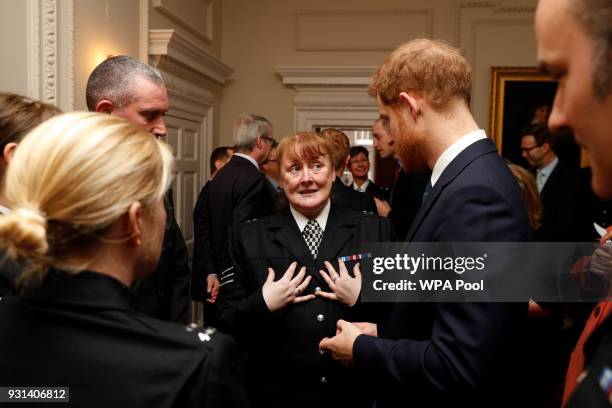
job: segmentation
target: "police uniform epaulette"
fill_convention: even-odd
[[[377,214],[372,211],[364,210],[363,210],[361,214],[363,216],[376,216]]]
[[[215,334],[217,330],[212,327],[208,327],[200,328],[196,323],[191,323],[185,327],[187,332],[194,332],[197,336],[201,342],[209,342]]]

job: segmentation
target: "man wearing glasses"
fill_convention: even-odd
[[[521,151],[528,164],[536,171],[536,182],[542,205],[543,214],[541,226],[535,234],[535,240],[544,242],[557,241],[567,241],[571,242],[576,240],[574,220],[576,219],[577,198],[577,172],[560,162],[553,149],[553,137],[545,124],[529,125],[523,132],[521,143]]]
[[[235,152],[231,159],[217,174],[210,185],[209,199],[206,207],[211,219],[210,243],[211,253],[205,254],[204,263],[208,275],[216,275],[219,279],[221,288],[224,283],[232,279],[232,264],[227,250],[228,228],[234,224],[262,217],[271,213],[273,209],[274,199],[264,174],[260,171],[259,166],[267,160],[274,141],[272,136],[273,128],[271,123],[266,118],[251,114],[241,114],[234,125],[233,134],[235,145]],[[210,325],[215,322],[205,322]],[[212,292],[216,294],[215,287]]]

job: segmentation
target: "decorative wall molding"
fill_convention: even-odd
[[[388,51],[407,40],[412,38],[431,37],[433,32],[433,9],[397,10],[370,10],[358,11],[352,10],[324,11],[317,12],[309,11],[296,13],[296,51]]]
[[[28,0],[26,5],[27,21],[26,39],[28,46],[27,60],[28,72],[28,96],[36,99],[40,99],[41,92],[40,90],[42,81],[40,80],[41,62],[42,57],[40,35],[41,37],[40,16],[40,2],[37,0]]]
[[[172,29],[149,30],[149,41],[148,52],[151,57],[162,57],[173,60],[175,64],[180,64],[184,65],[184,73],[193,77],[210,81],[223,85],[229,77],[233,73],[232,69],[217,58],[191,42],[188,38],[184,36]]]
[[[310,86],[323,85],[367,87],[371,77],[377,68],[373,66],[352,66],[340,67],[318,66],[296,66],[292,67],[286,66],[278,66],[273,69],[282,77],[283,84],[295,86]]]
[[[200,121],[214,103],[213,89],[224,84],[233,72],[231,68],[192,42],[175,31],[176,30],[149,30],[149,44],[148,48],[149,62],[163,72],[171,103],[174,114],[190,120]]]
[[[368,95],[366,89],[345,89],[334,87],[321,88],[317,87],[294,87],[298,92],[295,97],[295,105],[303,107],[317,107],[334,108],[350,106],[353,107],[363,107],[369,109],[376,105],[374,99]]]
[[[375,120],[379,117],[378,110],[374,107],[368,109],[362,108],[348,107],[339,107],[334,109],[324,108],[308,108],[296,109],[295,113],[296,131],[312,131],[318,127],[324,128],[328,127],[357,128],[370,128]]]
[[[485,129],[489,120],[490,102],[490,66],[507,66],[515,64],[519,66],[530,66],[536,64],[535,46],[533,36],[533,20],[536,0],[507,0],[505,1],[485,1],[463,2],[457,3],[456,37],[457,45],[472,64],[473,68],[472,99],[472,111],[478,123]]]
[[[274,69],[281,76],[283,84],[290,86],[297,92],[294,101],[294,131],[311,131],[317,126],[370,127],[378,115],[375,101],[366,93],[372,75],[375,71],[375,67],[348,66],[344,67],[296,67],[279,66]]]
[[[148,49],[149,63],[160,70],[164,78],[169,98],[170,109],[167,116],[168,140],[175,149],[177,174],[173,190],[176,195],[177,221],[185,234],[186,241],[189,248],[193,247],[193,227],[191,215],[200,189],[207,178],[208,158],[212,149],[214,114],[214,107],[218,102],[217,97],[221,87],[233,72],[231,68],[202,49],[200,45],[172,30],[148,30]]]
[[[42,23],[43,35],[41,39],[43,48],[43,88],[42,99],[49,102],[57,103],[57,90],[56,86],[57,74],[57,46],[58,42],[57,23],[56,2],[53,0],[43,0]]]
[[[33,98],[52,103],[67,111],[72,110],[74,105],[74,9],[73,0],[28,0],[27,9],[28,16],[27,21],[28,61],[29,70],[28,75],[28,94]]]
[[[209,0],[199,0],[203,5],[202,27],[198,27],[189,21],[171,6],[168,4],[168,0],[153,0],[153,7],[161,13],[169,18],[194,35],[198,38],[207,43],[211,43],[213,40],[213,21],[212,16],[214,11],[212,2]]]
[[[464,12],[470,9],[489,9],[488,12],[493,14],[510,13],[528,13],[533,14],[535,10],[536,4],[536,0],[525,0],[503,1],[499,0],[497,1],[467,1],[461,2],[457,5],[456,20],[456,44],[461,45],[462,43],[462,33],[464,25]]]
[[[139,0],[139,59],[144,62],[148,64],[148,41],[149,19],[149,0]]]

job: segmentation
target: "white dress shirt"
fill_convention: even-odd
[[[537,170],[536,179],[537,189],[540,194],[543,189],[547,180],[552,172],[553,172],[559,161],[557,156],[553,161],[546,166],[542,168]]]
[[[353,184],[353,189],[360,192],[365,192],[368,186],[369,186],[370,181],[368,178],[361,186],[357,186],[357,185],[354,181]]]
[[[485,131],[481,129],[473,131],[463,136],[446,149],[438,159],[436,162],[432,171],[431,182],[432,187],[433,187],[445,169],[461,152],[474,143],[480,140],[487,138]]]
[[[329,198],[327,203],[319,215],[315,219],[324,232],[326,225],[328,218],[331,205],[331,200],[330,202]],[[309,219],[302,214],[296,210],[290,204],[290,209],[293,216],[299,228],[300,232],[303,232],[309,220]]]

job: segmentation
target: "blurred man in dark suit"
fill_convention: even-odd
[[[270,186],[265,176],[259,169],[259,165],[266,161],[274,141],[272,136],[273,130],[272,124],[265,118],[257,115],[249,114],[241,114],[234,125],[233,134],[235,145],[235,153],[224,167],[220,169],[210,184],[209,193],[209,199],[206,204],[206,210],[210,216],[210,231],[211,251],[204,255],[203,266],[209,275],[214,274],[218,276],[220,281],[219,296],[223,296],[223,287],[232,277],[232,265],[228,251],[228,230],[232,225],[262,217],[273,212],[274,200]]]
[[[271,185],[274,192],[279,193],[282,191],[279,186],[278,179],[279,164],[277,159],[278,155],[277,149],[278,143],[275,141],[272,146],[267,159],[260,166],[261,170],[265,173],[267,179]]]
[[[194,248],[192,266],[191,296],[194,301],[202,302],[206,300],[210,303],[214,303],[218,295],[220,281],[217,275],[207,273],[204,262],[205,255],[210,252],[211,244],[211,221],[207,206],[209,198],[209,190],[211,182],[216,174],[231,158],[233,154],[233,148],[226,146],[222,146],[213,150],[210,157],[210,178],[206,183],[200,192],[193,212],[194,228]]]
[[[408,174],[401,168],[401,164],[397,162],[398,169],[390,195],[389,202],[375,199],[376,204],[379,216],[388,217],[394,227],[400,241],[404,239],[423,201],[423,194],[431,176],[431,170],[428,169]],[[392,157],[398,159],[396,152],[394,140],[390,136],[388,125],[388,121],[380,118],[374,122],[373,129],[373,144],[382,158]]]
[[[543,212],[541,226],[536,232],[535,240],[543,242],[559,241],[564,242],[576,242],[576,225],[578,196],[577,195],[578,183],[577,172],[560,161],[554,151],[554,140],[546,124],[529,125],[523,132],[521,143],[522,155],[528,163],[536,172],[536,183],[541,200]]]

